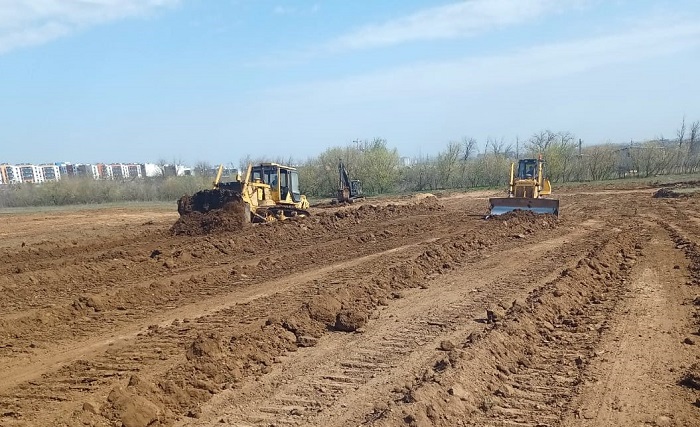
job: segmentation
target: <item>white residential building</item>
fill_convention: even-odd
[[[91,174],[93,178],[93,179],[98,180],[102,178],[103,179],[100,166],[102,165],[92,164],[91,167]]]
[[[103,179],[134,179],[157,176],[163,176],[162,168],[154,164],[122,163],[105,164],[101,163],[94,164],[70,163],[59,162],[36,165],[32,164],[20,164],[16,165],[0,164],[0,184],[39,183],[50,181],[57,181],[74,177],[88,177],[96,180]],[[165,165],[165,176],[175,176],[192,175],[192,169],[184,166]]]
[[[18,166],[6,164],[2,164],[4,165],[0,165],[0,175],[2,175],[3,182],[6,184],[17,184],[22,182],[21,177],[20,171]]]
[[[52,164],[44,164],[39,166],[41,168],[44,180],[47,181],[59,181],[61,178],[61,172],[59,166]]]
[[[27,183],[40,183],[45,182],[42,168],[38,166],[29,164],[18,164],[20,178],[20,182]]]
[[[123,179],[129,177],[129,171],[128,166],[124,164],[119,163],[117,164],[111,164],[108,166],[111,170],[111,174],[113,179]]]
[[[132,178],[142,178],[143,176],[142,166],[139,164],[135,164],[131,163],[133,164],[127,164],[127,170],[128,172],[127,177]]]

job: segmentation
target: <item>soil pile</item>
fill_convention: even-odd
[[[504,221],[510,225],[516,225],[527,224],[542,223],[548,225],[555,224],[557,220],[556,215],[546,214],[539,214],[531,211],[523,210],[514,210],[501,215],[491,216],[487,217],[487,220],[492,221],[497,220]]]
[[[345,222],[358,223],[361,221],[370,221],[384,219],[391,217],[425,214],[444,210],[444,206],[440,203],[436,197],[432,195],[421,197],[418,201],[413,201],[404,204],[392,203],[386,205],[364,204],[358,207],[340,209],[332,212],[322,212],[315,216],[318,223],[329,229],[333,228],[336,224]]]
[[[685,386],[693,389],[700,390],[700,363],[695,363],[689,367],[683,378],[681,380],[681,384]]]
[[[216,232],[237,231],[245,227],[248,223],[246,216],[247,208],[246,204],[242,201],[240,193],[225,189],[202,190],[191,196],[184,196],[178,200],[178,210],[180,217],[172,227],[171,232],[175,235],[203,235]]]
[[[675,198],[688,197],[688,195],[686,194],[676,192],[669,188],[661,188],[654,193],[652,197],[655,198]]]
[[[152,384],[148,383],[136,376],[132,376],[126,388],[116,387],[111,391],[107,399],[107,404],[103,405],[102,410],[102,415],[110,419],[119,420],[124,427],[145,427],[159,423],[164,415],[164,407],[153,402],[147,396],[151,397],[158,394],[157,388]]]
[[[550,390],[557,382],[550,379],[556,377],[571,383],[580,383],[583,377],[582,368],[595,355],[591,350],[599,338],[601,315],[609,311],[614,303],[613,295],[622,288],[630,270],[641,250],[639,229],[630,229],[601,244],[581,259],[576,267],[564,270],[561,276],[532,292],[526,301],[515,301],[484,331],[471,334],[462,343],[446,343],[447,353],[436,355],[433,367],[416,376],[415,382],[397,389],[386,406],[393,410],[373,414],[375,426],[409,425],[414,426],[471,426],[511,424],[527,421],[529,425],[549,425],[550,417],[560,411],[565,397]],[[508,408],[520,408],[515,415]],[[525,394],[529,390],[537,390],[537,394]],[[494,375],[482,375],[490,371]]]
[[[213,189],[211,190],[203,190],[193,194],[192,196],[185,195],[178,200],[178,213],[183,216],[193,212],[197,212],[206,213],[213,210],[222,209],[231,202],[238,202],[242,201],[240,192],[235,191],[228,189]]]

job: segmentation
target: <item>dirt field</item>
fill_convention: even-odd
[[[0,214],[0,426],[361,426],[700,426],[700,245],[700,196],[653,198],[656,189],[581,189],[559,194],[561,218],[518,214],[485,220],[488,193],[408,197],[312,210],[312,217],[199,236],[174,236],[169,229],[177,219],[176,207],[116,208]]]

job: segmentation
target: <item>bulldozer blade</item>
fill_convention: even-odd
[[[523,198],[514,197],[510,198],[493,198],[489,199],[490,207],[490,215],[501,215],[516,210],[531,211],[538,214],[550,214],[558,216],[559,214],[559,200],[554,199],[532,198]]]

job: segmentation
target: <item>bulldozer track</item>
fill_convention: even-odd
[[[566,235],[521,248],[502,251],[503,256],[520,258],[530,267],[515,273],[505,269],[496,260],[486,259],[470,264],[468,268],[475,275],[465,284],[463,271],[440,280],[448,286],[428,285],[427,289],[418,291],[400,301],[390,317],[381,314],[372,327],[360,334],[326,344],[322,343],[313,351],[314,356],[299,355],[299,364],[278,374],[278,378],[268,384],[269,389],[263,392],[268,398],[260,399],[260,384],[253,390],[243,390],[220,396],[223,401],[236,401],[239,413],[217,413],[213,426],[222,419],[230,425],[245,426],[272,425],[347,425],[353,421],[348,419],[349,407],[362,407],[362,402],[354,401],[353,395],[373,396],[376,400],[391,393],[391,388],[400,385],[396,378],[407,380],[417,373],[407,368],[412,366],[420,370],[433,356],[441,340],[464,336],[483,328],[483,324],[475,321],[484,314],[488,301],[508,301],[526,295],[533,285],[555,279],[568,264],[578,260],[579,246],[566,248],[562,257],[563,245],[572,240],[587,241],[585,237],[596,232],[601,225],[590,224]],[[325,359],[329,361],[319,366],[314,363],[315,359]],[[416,303],[422,301],[430,301],[429,305]],[[541,259],[548,260],[543,263],[533,262]],[[532,276],[541,278],[533,283]],[[242,402],[255,402],[248,406]]]

